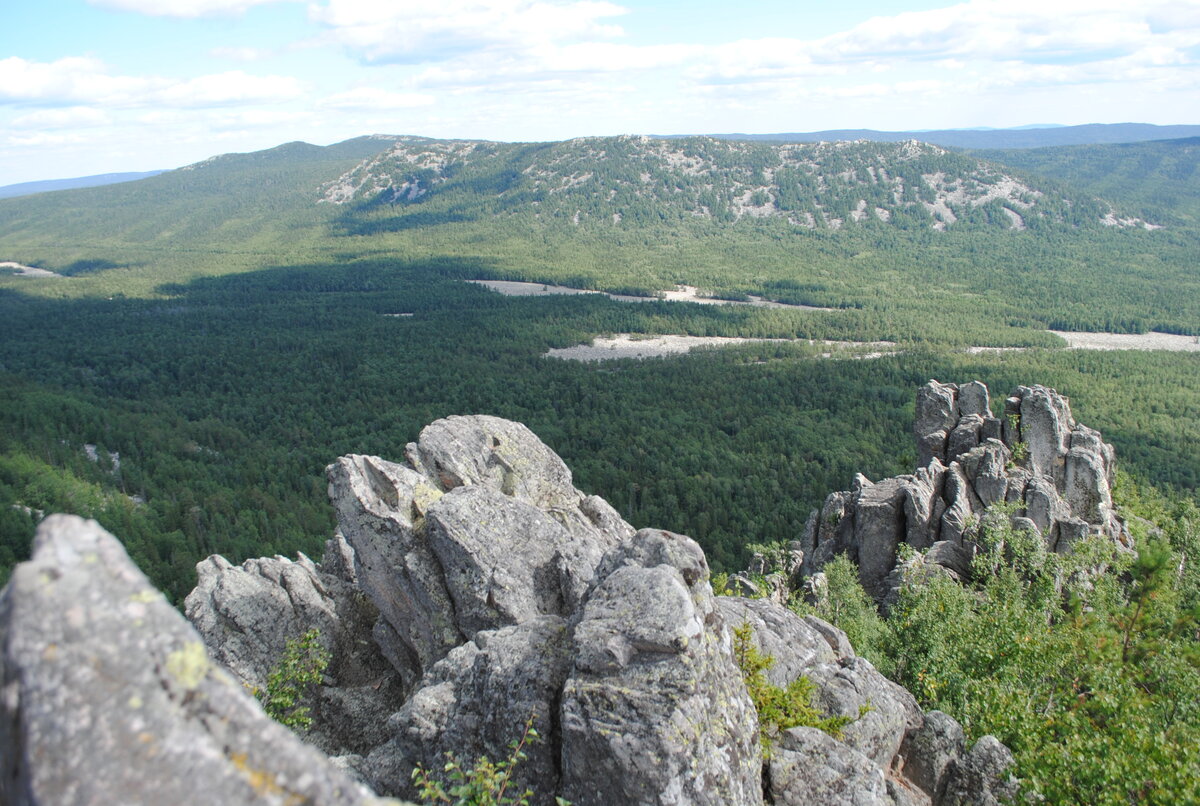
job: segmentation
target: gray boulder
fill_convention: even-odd
[[[575,624],[575,664],[563,690],[561,710],[563,796],[579,806],[613,803],[664,804],[756,804],[762,802],[761,763],[755,712],[731,653],[731,636],[712,598],[704,554],[691,539],[659,530],[642,530],[607,555]]]
[[[917,395],[913,432],[918,445],[918,466],[925,466],[934,457],[944,462],[946,458],[946,439],[957,423],[957,386],[953,384],[942,384],[932,380],[918,390]]]
[[[368,456],[344,456],[327,469],[331,498],[338,515],[339,529],[354,552],[355,576],[380,613],[374,638],[410,688],[428,668],[481,629],[493,629],[539,613],[563,613],[576,605],[604,552],[634,532],[603,499],[585,495],[572,486],[571,475],[562,460],[523,425],[490,416],[453,416],[427,426],[406,450],[407,466]],[[483,525],[474,518],[486,510],[495,520]]]
[[[468,764],[483,755],[496,762],[509,756],[511,743],[520,741],[527,722],[544,738],[524,743],[525,760],[517,767],[512,787],[515,792],[534,789],[536,803],[553,803],[553,795],[560,789],[558,750],[558,701],[571,664],[570,637],[564,620],[557,616],[535,616],[516,626],[476,633],[474,639],[453,650],[427,673],[422,686],[389,721],[393,737],[370,754],[363,769],[376,789],[415,798],[412,774],[418,764],[428,771],[440,771],[449,752]]]
[[[835,648],[837,638],[826,634],[816,628],[815,623],[820,622],[832,631],[837,629],[813,617],[811,622],[772,601],[764,599],[750,599],[734,596],[718,596],[716,600],[717,607],[729,628],[734,629],[746,624],[750,626],[756,648],[775,659],[772,665],[765,673],[766,679],[774,685],[784,687],[815,665],[835,661],[839,656]]]
[[[977,380],[957,386],[957,413],[959,417],[976,416],[986,418],[991,416],[989,392],[985,384]]]
[[[775,806],[809,806],[816,803],[825,806],[893,806],[894,800],[889,796],[884,771],[870,759],[851,747],[814,728],[796,727],[783,732],[768,761],[770,788]]]
[[[130,561],[120,543],[93,521],[58,514],[43,521],[34,542],[32,559],[16,567],[0,598],[0,766],[0,802],[11,804],[267,804],[366,804],[375,798],[317,751],[268,718],[241,685],[207,655],[200,637]]]
[[[899,750],[908,730],[920,727],[922,720],[922,713],[913,696],[905,689],[883,677],[865,658],[855,656],[815,667],[805,673],[815,685],[814,702],[827,715],[847,717],[852,720],[843,730],[843,741],[872,760],[883,769],[888,769]]]
[[[993,736],[985,736],[980,738],[967,754],[957,760],[947,778],[945,791],[937,806],[997,806],[1014,801],[1019,791],[1019,784],[1010,771],[1014,761],[1011,751]]]
[[[961,725],[949,715],[939,711],[932,711],[925,714],[922,726],[908,732],[901,747],[902,762],[900,768],[905,778],[924,793],[936,805],[942,802],[948,781],[965,751],[965,736]]]
[[[250,690],[261,688],[285,651],[286,643],[315,628],[330,657],[324,684],[318,691],[312,707],[313,726],[305,738],[330,754],[363,753],[387,738],[382,728],[387,716],[399,707],[406,692],[399,678],[371,638],[377,611],[348,578],[351,549],[339,538],[330,539],[321,567],[302,555],[294,562],[282,557],[253,559],[235,567],[218,555],[197,564],[198,584],[185,600],[185,614],[203,638],[209,654]]]
[[[249,688],[265,687],[267,677],[284,651],[286,641],[300,636],[313,627],[320,630],[328,648],[332,648],[333,637],[340,629],[336,604],[313,562],[301,554],[295,562],[282,557],[250,559],[237,568],[216,554],[197,565],[197,586],[185,599],[185,614],[205,640],[211,656]]]

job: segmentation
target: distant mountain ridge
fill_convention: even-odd
[[[913,139],[946,147],[976,149],[1022,149],[1069,145],[1129,143],[1200,136],[1200,125],[1158,125],[1138,123],[1090,124],[1070,126],[1019,127],[1004,129],[962,129],[891,131],[867,129],[837,129],[795,133],[746,134],[742,133],[711,134],[717,139],[786,142],[811,142],[853,140],[868,140],[882,142],[899,142]],[[665,139],[673,139],[689,135],[667,135]]]
[[[46,192],[102,186],[140,180],[158,175],[166,170],[154,170],[145,172],[108,173],[81,177],[26,182],[0,186],[0,198],[9,198]]]
[[[696,220],[731,222],[748,218],[777,218],[801,228],[835,230],[859,224],[942,230],[952,226],[977,225],[1016,230],[1056,223],[1077,226],[1152,226],[1141,220],[1118,214],[1106,203],[1084,196],[1065,197],[1062,192],[1020,177],[1001,166],[913,140],[898,143],[854,142],[790,144],[733,141],[707,137],[669,139],[625,136],[526,144],[398,138],[393,145],[323,186],[320,200],[365,212],[389,204],[396,215],[412,215],[403,209],[426,204],[425,215],[519,215],[594,227]]]

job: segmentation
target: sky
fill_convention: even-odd
[[[221,153],[258,150],[298,139],[321,145],[371,133],[537,142],[611,134],[766,133],[848,128],[896,130],[1129,122],[1200,124],[1200,0],[892,0],[785,0],[658,2],[607,0],[120,0],[0,0],[0,184],[182,166]]]

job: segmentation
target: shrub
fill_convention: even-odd
[[[329,654],[319,642],[320,631],[312,628],[302,636],[288,640],[281,658],[269,675],[265,689],[255,689],[254,694],[262,704],[267,714],[280,723],[294,730],[306,730],[311,727],[310,709],[304,702],[313,687],[319,683],[330,659]]]
[[[774,662],[774,658],[761,652],[754,646],[751,627],[747,622],[734,629],[734,656],[745,680],[747,689],[758,715],[760,737],[765,748],[769,748],[772,738],[790,727],[815,727],[838,739],[842,738],[842,728],[853,720],[849,717],[824,715],[812,705],[813,684],[807,677],[799,677],[784,688],[771,684],[764,675]]]

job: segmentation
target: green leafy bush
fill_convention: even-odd
[[[734,657],[745,680],[747,689],[758,715],[760,737],[765,748],[769,748],[771,742],[780,732],[793,727],[815,727],[838,739],[842,738],[842,728],[854,720],[843,716],[825,716],[812,704],[813,684],[807,677],[798,677],[785,688],[774,685],[766,679],[765,673],[774,663],[774,658],[761,652],[754,644],[751,625],[745,623],[734,629]]]
[[[509,794],[515,768],[527,758],[524,748],[530,743],[542,741],[530,716],[526,723],[521,737],[511,743],[509,757],[494,763],[485,756],[480,757],[469,769],[451,752],[446,753],[447,760],[442,770],[449,782],[442,782],[419,764],[413,771],[412,778],[418,789],[420,798],[427,804],[448,803],[457,806],[500,806],[504,804],[527,806],[534,794],[531,788],[517,794]],[[555,802],[561,806],[569,806],[568,802],[556,797]]]
[[[314,686],[319,683],[330,659],[329,654],[320,643],[320,631],[312,628],[302,636],[287,641],[283,655],[268,677],[266,688],[253,691],[270,717],[293,730],[306,730],[311,727],[310,709],[304,702]]]

